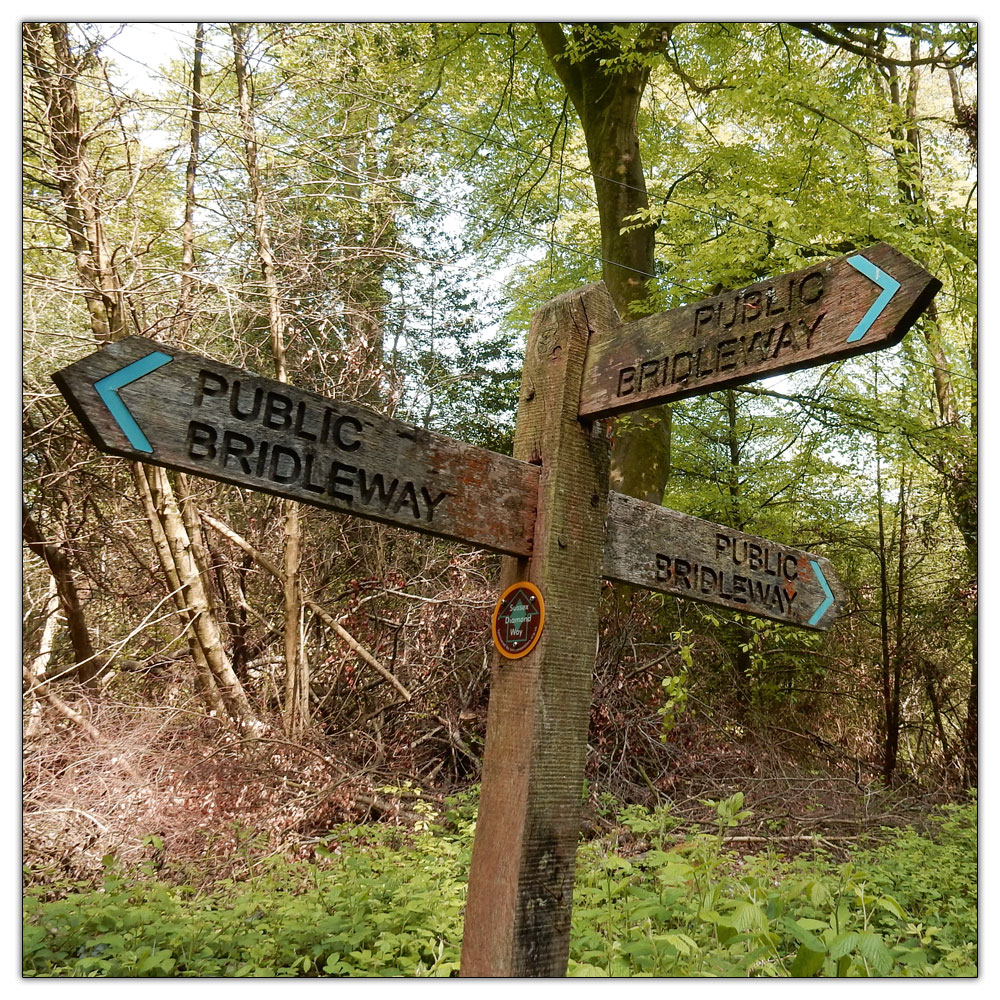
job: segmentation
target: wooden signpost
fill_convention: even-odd
[[[580,405],[580,418],[606,417],[888,347],[898,342],[941,287],[939,281],[886,243],[871,248],[662,313],[641,318],[591,341]]]
[[[117,341],[52,376],[97,446],[105,451],[493,550],[506,556],[501,573],[501,600],[494,615],[494,659],[479,811],[470,874],[461,965],[462,976],[559,976],[565,973],[602,577],[806,628],[829,629],[840,609],[839,582],[826,558],[608,491],[609,438],[600,418],[884,347],[898,342],[941,286],[937,280],[891,247],[884,245],[623,325],[602,283],[562,295],[535,313],[527,342],[512,458],[138,337]]]
[[[55,382],[99,449],[291,499],[514,555],[528,554],[534,527],[538,470],[505,456],[382,416],[364,407],[331,399],[141,338],[131,337],[112,344],[53,375]]]
[[[624,495],[611,493],[602,571],[602,577],[800,627],[821,630],[829,628],[840,611],[839,584],[828,559]]]

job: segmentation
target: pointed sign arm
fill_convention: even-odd
[[[125,386],[135,382],[172,361],[172,357],[160,351],[154,351],[144,357],[121,368],[100,379],[94,383],[94,388],[133,448],[152,455],[153,447],[120,396],[118,391]]]
[[[882,292],[852,332],[847,338],[847,343],[851,343],[861,340],[888,305],[901,286],[900,282],[884,271],[874,265],[865,257],[861,255],[847,258],[847,263],[881,287]]]
[[[581,419],[602,418],[818,365],[894,345],[902,338],[941,287],[940,280],[884,242],[858,253],[830,260],[657,314],[636,319],[590,337],[579,408]]]

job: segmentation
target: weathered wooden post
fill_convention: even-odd
[[[501,589],[523,579],[537,585],[545,602],[545,626],[533,650],[517,660],[494,656],[480,805],[470,875],[461,963],[462,976],[563,976],[568,960],[570,917],[592,688],[608,490],[609,443],[602,424],[578,419],[581,384],[589,334],[618,326],[618,316],[603,284],[559,296],[535,314],[528,338],[517,415],[514,457],[541,466],[532,556],[505,559]]]

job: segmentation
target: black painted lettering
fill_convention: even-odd
[[[291,423],[292,400],[280,393],[269,391],[267,395],[262,422],[264,426],[273,429],[287,429]]]
[[[776,562],[775,566],[771,568],[770,561],[771,550],[767,548],[764,549],[765,558],[763,570],[766,574],[777,577],[780,566],[780,558]]]
[[[383,508],[387,508],[398,486],[398,479],[393,480],[391,486],[387,491],[384,477],[379,473],[374,474],[369,484],[367,471],[363,468],[357,469],[359,490],[364,504],[370,505],[376,492],[378,493],[378,502]]]
[[[273,482],[281,484],[288,484],[298,480],[302,470],[302,460],[295,450],[277,443],[272,448],[268,476]],[[288,459],[291,464],[283,471],[281,467],[282,459]]]
[[[305,462],[302,480],[302,487],[307,490],[317,493],[323,493],[325,490],[325,485],[321,483],[317,484],[312,481],[312,474],[315,458],[314,453],[308,452],[305,457]]]
[[[620,396],[631,394],[634,390],[633,382],[636,370],[634,366],[628,366],[620,370],[619,374],[618,389],[617,395]]]
[[[316,435],[312,432],[305,429],[304,427],[306,412],[306,404],[302,401],[298,401],[296,408],[296,414],[294,428],[294,433],[296,437],[311,441],[316,441]]]
[[[449,494],[446,492],[441,492],[436,499],[432,499],[430,493],[425,486],[420,488],[427,508],[427,520],[432,523],[435,509]]]
[[[795,555],[785,554],[783,568],[783,574],[786,580],[792,580],[797,579],[798,575],[798,564]],[[794,568],[794,572],[789,573],[789,564]]]
[[[214,460],[216,453],[215,445],[217,434],[216,430],[212,426],[191,420],[188,429],[186,444],[188,457],[195,459],[201,459]]]
[[[205,396],[212,397],[224,395],[228,388],[228,383],[225,378],[213,372],[200,369],[199,373],[197,393],[195,399],[195,405],[200,406]]]
[[[351,477],[360,470],[353,466],[338,462],[334,462],[331,466],[328,479],[327,491],[333,498],[349,504],[353,503],[353,494],[349,492],[343,492],[339,487],[352,488],[355,483]]]
[[[360,435],[363,429],[362,423],[356,418],[344,415],[338,418],[333,427],[333,434],[336,445],[343,451],[356,451],[361,445]],[[352,440],[344,437],[345,427],[349,427],[358,436]]]
[[[226,468],[230,457],[235,458],[243,472],[248,475],[252,475],[252,471],[248,456],[252,455],[255,447],[253,439],[233,431],[226,431],[223,436],[221,462],[222,467]]]
[[[658,582],[667,582],[671,577],[671,558],[658,552],[655,556],[655,580]]]
[[[266,470],[266,461],[270,447],[269,442],[263,441],[260,446],[257,458],[255,473],[258,478],[263,478]]]
[[[252,404],[248,410],[240,410],[240,397],[244,387],[240,380],[234,380],[230,397],[230,411],[233,416],[241,420],[256,420],[259,415],[263,393],[261,387],[256,387],[253,392]]]
[[[743,604],[747,604],[747,597],[745,596],[748,592],[749,578],[739,575],[734,574],[732,580],[732,599]]]
[[[761,568],[763,552],[760,545],[756,543],[749,543],[749,567],[755,571]]]
[[[404,505],[410,507],[415,519],[420,519],[420,514],[414,484],[408,481],[400,492],[399,496],[393,508],[393,513],[398,513],[400,509]]]

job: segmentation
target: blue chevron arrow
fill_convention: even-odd
[[[813,614],[807,623],[810,625],[816,625],[834,601],[834,596],[820,567],[815,560],[809,560],[816,577],[826,595],[826,597]]]
[[[867,258],[857,255],[846,259],[848,263],[861,273],[879,285],[883,290],[879,296],[862,319],[847,338],[847,342],[851,343],[862,339],[901,286],[899,281],[874,265]]]
[[[118,390],[145,376],[172,361],[172,357],[160,351],[154,351],[148,355],[102,378],[93,384],[95,389],[133,448],[146,453],[153,453],[153,447],[118,394]]]

